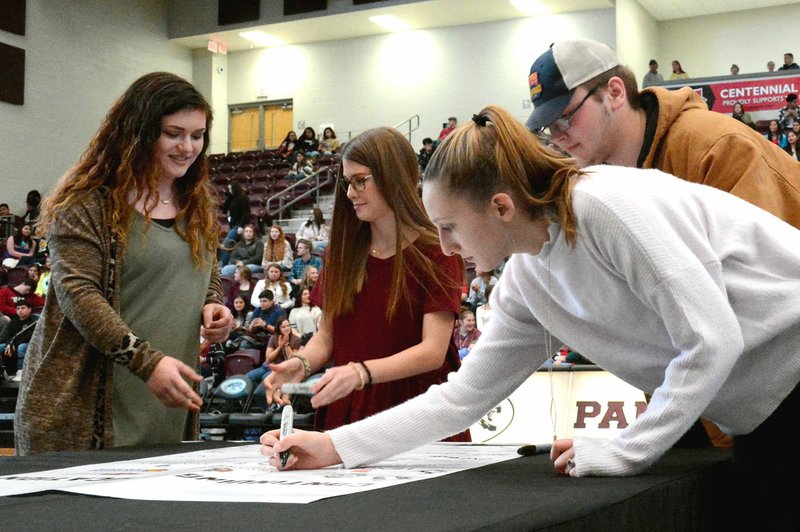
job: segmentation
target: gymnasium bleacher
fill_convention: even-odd
[[[315,166],[313,175],[300,180],[288,179],[291,163],[279,157],[276,150],[264,149],[208,155],[211,179],[220,207],[224,200],[228,184],[235,181],[240,183],[250,199],[251,219],[253,224],[262,229],[275,221],[282,220],[287,226],[287,233],[293,232],[295,228],[289,226],[299,210],[311,208],[315,204],[319,204],[321,197],[332,193],[340,162],[339,155],[322,155]],[[225,213],[218,211],[218,219],[224,231],[228,224]]]

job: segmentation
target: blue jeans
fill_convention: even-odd
[[[20,344],[17,349],[16,357],[6,357],[4,353],[7,345],[6,343],[0,343],[0,356],[2,359],[2,365],[3,367],[9,375],[14,375],[17,371],[23,367],[25,355],[28,347],[28,343]]]
[[[221,275],[226,276],[231,276],[234,274],[237,267],[235,264],[229,264],[222,267]],[[251,272],[256,273],[260,273],[264,271],[262,265],[250,264],[246,264],[247,268],[251,270]]]
[[[254,385],[258,385],[271,373],[270,369],[262,365],[261,367],[252,370],[245,375],[252,381]]]

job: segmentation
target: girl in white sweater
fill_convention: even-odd
[[[573,161],[548,150],[506,112],[490,106],[445,140],[428,165],[422,195],[428,214],[439,229],[443,251],[475,262],[478,270],[489,270],[511,256],[492,295],[493,318],[459,371],[421,396],[363,421],[324,433],[297,433],[278,443],[275,431],[262,436],[263,454],[270,455],[292,447],[288,468],[314,468],[342,462],[348,467],[370,463],[465,429],[511,393],[553,353],[547,346],[567,344],[625,381],[653,395],[646,412],[613,440],[580,437],[555,441],[551,457],[558,472],[574,476],[638,474],[670,448],[701,414],[733,436],[736,461],[761,467],[768,448],[778,436],[769,426],[787,427],[800,398],[800,232],[770,214],[727,193],[678,179],[658,171],[602,166],[579,170]]]

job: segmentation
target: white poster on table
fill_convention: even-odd
[[[517,446],[437,443],[425,446],[383,461],[373,466],[353,469],[338,467],[304,471],[279,471],[268,464],[267,458],[259,454],[260,444],[205,450],[126,461],[122,461],[0,477],[0,496],[16,495],[40,491],[51,490],[125,499],[172,501],[217,502],[307,503],[325,498],[350,494],[428,479],[499,462],[517,457]]]

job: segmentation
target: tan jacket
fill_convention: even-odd
[[[119,363],[145,381],[164,355],[152,349],[148,343],[134,335],[120,317],[118,274],[123,254],[111,229],[110,212],[102,192],[94,191],[69,206],[52,227],[48,241],[52,265],[51,279],[45,306],[27,351],[15,416],[15,447],[18,455],[52,451],[97,449],[114,445],[112,406],[114,368]],[[223,303],[220,280],[214,267],[205,303]]]
[[[706,103],[689,87],[673,91],[653,86],[645,90],[657,96],[659,112],[656,133],[650,150],[643,164],[643,168],[656,168],[689,181],[708,185],[731,193],[768,211],[796,227],[800,227],[800,162],[794,160],[778,147],[744,124],[725,115],[708,110]]]

